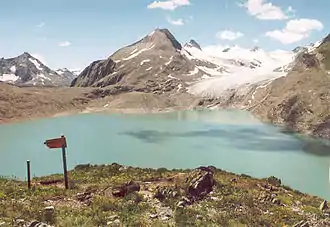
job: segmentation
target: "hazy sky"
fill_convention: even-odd
[[[298,45],[303,45],[320,40],[329,32],[330,20],[330,0],[170,0],[161,1],[145,0],[7,0],[2,0],[0,7],[0,57],[12,57],[26,51],[35,55],[52,68],[84,68],[92,61],[105,58],[119,48],[129,44],[146,35],[156,28],[168,28],[182,44],[192,38],[196,39],[202,46],[236,44],[248,48],[257,45],[267,50],[283,49],[288,50],[292,49]]]

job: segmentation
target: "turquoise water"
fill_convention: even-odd
[[[8,124],[0,125],[0,175],[9,176],[15,176],[25,180],[26,170],[26,159],[30,160],[33,175],[38,176],[62,172],[61,149],[48,150],[43,143],[45,139],[53,138],[65,134],[68,144],[67,153],[69,169],[81,163],[108,164],[115,162],[122,164],[142,167],[193,168],[202,165],[213,165],[221,169],[237,173],[243,173],[258,177],[265,177],[273,175],[282,179],[283,183],[304,192],[330,199],[330,180],[329,176],[330,158],[330,148],[319,141],[288,133],[277,127],[261,123],[246,112],[234,110],[224,111],[189,111],[146,115],[100,114],[88,114],[38,120],[21,123]]]

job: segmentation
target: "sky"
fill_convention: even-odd
[[[248,49],[256,45],[268,51],[280,49],[285,50],[291,50],[297,46],[304,45],[321,40],[330,32],[330,0],[183,0],[119,0],[12,0],[8,1],[0,0],[0,57],[10,58],[25,52],[29,52],[51,68],[83,69],[95,60],[104,59],[123,46],[128,45],[147,35],[156,28],[168,28],[182,44],[194,38],[202,47],[213,46],[238,45]]]

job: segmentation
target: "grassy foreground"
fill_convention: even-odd
[[[265,179],[255,179],[245,175],[236,175],[211,167],[189,170],[144,169],[123,166],[115,164],[95,166],[89,165],[79,165],[69,173],[70,183],[70,191],[63,188],[62,175],[54,175],[33,179],[33,187],[31,191],[27,190],[27,183],[4,178],[0,179],[0,226],[41,226],[41,222],[53,226],[158,226],[286,226],[330,226],[329,209],[324,206],[320,209],[323,199],[304,194],[281,185],[280,180],[273,177]],[[118,188],[124,184],[128,187]]]

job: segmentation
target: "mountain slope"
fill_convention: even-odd
[[[72,79],[71,75],[65,74],[66,75],[61,75],[47,67],[40,61],[26,52],[16,57],[7,59],[1,58],[0,61],[0,81],[1,81],[18,85],[27,85],[50,86],[65,86],[69,85]]]
[[[120,49],[108,58],[109,59],[96,61],[89,66],[73,81],[71,85],[84,87],[88,86],[101,87],[105,87],[113,85],[124,87],[131,91],[137,91],[161,93],[169,91],[184,91],[184,87],[191,82],[202,76],[203,74],[195,70],[195,64],[181,54],[182,46],[167,29],[157,29],[142,39],[133,44]]]
[[[272,74],[263,75],[259,79],[258,75],[250,74],[254,80],[234,82],[240,78],[224,78],[207,82],[209,87],[205,87],[206,81],[193,86],[189,89],[194,92],[200,91],[199,94],[206,95],[211,98],[206,99],[200,103],[202,106],[235,107],[246,109],[251,111],[264,120],[288,127],[290,129],[302,132],[306,132],[319,137],[330,138],[330,76],[328,72],[328,65],[330,65],[330,47],[327,38],[321,42],[302,49],[297,53],[294,61],[287,65],[288,72],[276,72],[279,74],[266,78]]]

